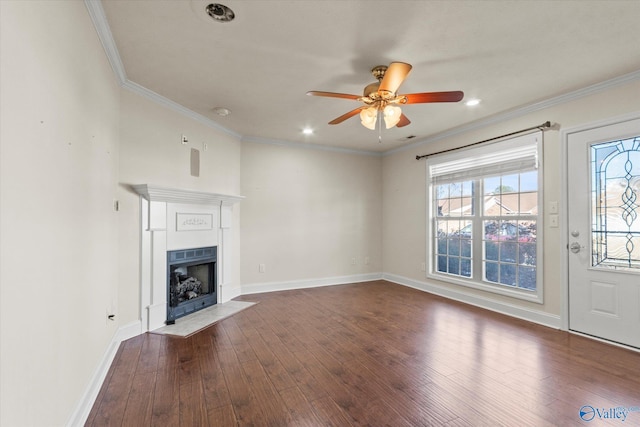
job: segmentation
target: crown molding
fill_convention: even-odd
[[[101,0],[84,0],[108,59],[121,86],[150,100],[215,129],[232,136],[240,141],[283,146],[374,156],[385,156],[405,151],[457,135],[484,128],[494,124],[524,116],[531,113],[581,98],[621,85],[635,81],[640,79],[640,70],[617,77],[548,99],[529,104],[460,126],[455,127],[446,131],[415,141],[407,145],[381,152],[334,147],[315,144],[309,144],[267,139],[253,136],[244,136],[222,126],[216,122],[142,86],[128,79],[105,14]]]
[[[521,117],[531,113],[572,101],[578,99],[618,86],[640,80],[640,70],[623,75],[545,100],[529,104],[497,114],[493,116],[450,129],[446,131],[419,140],[407,145],[386,151],[381,155],[385,156],[405,151],[457,135],[476,130],[498,123]]]
[[[127,80],[126,73],[117,48],[104,11],[101,0],[85,0],[84,2],[106,54],[108,60],[113,70],[120,85],[123,85]]]
[[[242,136],[235,132],[218,124],[218,123],[175,102],[130,80],[126,80],[122,85],[122,87],[145,98],[146,98],[155,103],[163,106],[181,114],[207,126],[214,128],[219,131],[240,140]]]
[[[104,11],[101,0],[84,0],[84,2],[113,71],[120,86],[132,92],[142,96],[154,102],[195,120],[200,123],[216,129],[237,139],[241,139],[241,135],[226,128],[220,125],[214,121],[142,86],[128,79],[128,78]]]
[[[306,149],[320,151],[339,152],[349,154],[366,155],[376,157],[382,157],[383,153],[373,151],[352,149],[322,145],[318,144],[293,142],[287,141],[270,139],[251,136],[244,136],[239,139],[243,142],[246,142],[281,146],[302,149]]]

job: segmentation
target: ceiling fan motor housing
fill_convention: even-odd
[[[371,69],[372,74],[378,81],[370,84],[366,86],[363,92],[363,96],[366,97],[372,98],[371,95],[377,93],[381,82],[384,77],[386,71],[388,67],[384,65],[378,65]]]
[[[371,98],[371,95],[376,94],[380,85],[380,81],[369,84],[365,87],[363,92],[363,96]]]

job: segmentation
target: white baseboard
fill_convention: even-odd
[[[154,330],[159,328],[165,326],[167,318],[167,305],[165,300],[163,302],[147,306],[148,320],[148,330]]]
[[[221,294],[219,303],[224,303],[229,301],[243,294],[242,293],[240,286],[232,286],[229,284],[223,284],[219,289],[220,294]]]
[[[300,280],[295,281],[279,282],[256,283],[241,286],[241,295],[259,293],[299,289],[327,286],[346,284],[379,280],[383,278],[383,273],[369,273],[367,274],[361,274],[345,276]]]
[[[433,282],[419,281],[401,276],[392,274],[385,273],[382,278],[388,281],[427,292],[447,298],[496,312],[556,329],[561,329],[561,320],[560,316],[547,313],[542,311],[530,309],[480,296],[442,286]]]
[[[108,346],[79,403],[67,424],[68,427],[84,426],[87,419],[117,352],[122,341],[136,336],[142,334],[142,326],[140,321],[136,321],[122,327],[117,330]]]

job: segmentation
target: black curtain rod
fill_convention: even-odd
[[[551,127],[551,121],[546,121],[545,123],[525,129],[502,135],[481,141],[454,148],[444,150],[424,155],[417,155],[415,160],[420,160],[423,158],[435,155],[457,150],[496,140],[507,137],[526,132],[537,129],[542,130],[547,129]]]

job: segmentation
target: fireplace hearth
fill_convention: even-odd
[[[217,303],[217,246],[169,251],[167,251],[167,317],[166,324],[173,324],[178,318],[211,306]]]

